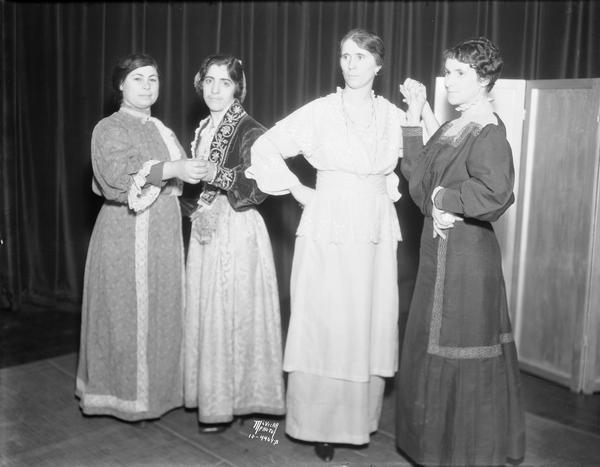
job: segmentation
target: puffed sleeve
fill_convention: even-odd
[[[104,119],[95,128],[92,135],[91,151],[94,176],[93,187],[96,193],[111,201],[127,204],[130,188],[134,182],[133,175],[141,172],[145,165],[139,153],[139,149],[135,147],[128,135],[127,130]],[[149,163],[146,168],[149,174],[151,166]]]
[[[269,137],[280,151],[283,158],[287,158],[302,154],[307,158],[310,158],[314,151],[316,142],[315,136],[320,115],[324,110],[322,103],[323,99],[321,98],[306,104],[275,124],[274,128],[269,131]]]
[[[260,191],[255,180],[250,178],[246,177],[245,172],[251,163],[251,148],[254,143],[265,131],[261,126],[257,126],[244,131],[242,136],[239,149],[240,153],[240,163],[231,169],[235,175],[233,183],[227,194],[231,205],[236,211],[250,206],[259,204],[266,199],[267,194]]]
[[[514,169],[511,149],[503,131],[497,125],[487,125],[474,141],[471,152],[466,162],[470,178],[453,186],[446,187],[438,193],[435,200],[437,206],[446,211],[461,214],[466,218],[474,218],[485,221],[496,221],[514,201],[513,189],[514,183]]]
[[[256,140],[251,151],[251,165],[246,171],[247,177],[255,179],[260,190],[271,195],[281,195],[289,193],[290,188],[301,183],[299,179],[289,169],[283,159],[302,154],[309,160],[315,148],[315,136],[320,98],[300,108],[279,122]]]
[[[273,141],[269,130],[256,140],[251,149],[251,166],[245,171],[245,175],[249,178],[256,180],[258,188],[263,192],[272,195],[283,195],[290,192],[290,188],[299,184],[300,182],[296,175],[290,170],[284,161],[283,156],[277,145]]]

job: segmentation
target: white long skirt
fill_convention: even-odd
[[[280,312],[275,268],[268,234],[261,215],[254,209],[238,212],[232,210],[226,196],[217,197],[210,209],[209,220],[201,219],[193,222],[187,262],[185,336],[185,381],[184,394],[186,407],[198,407],[199,420],[204,423],[219,423],[231,421],[235,415],[259,413],[280,415],[285,412],[282,366],[282,354]],[[208,225],[213,230],[208,243],[203,243],[206,236],[199,232]]]
[[[369,443],[369,434],[377,430],[384,389],[384,378],[393,376],[397,367],[398,349],[398,303],[396,255],[397,240],[383,238],[380,242],[337,244],[297,236],[292,277],[292,312],[286,347],[284,367],[289,374],[287,400],[286,432],[292,437],[307,441],[359,444]]]
[[[372,375],[368,382],[356,382],[320,376],[299,372],[291,372],[288,377],[286,433],[294,438],[309,441],[340,443],[361,445],[369,442],[369,434],[377,431],[381,413],[385,381],[382,377]]]

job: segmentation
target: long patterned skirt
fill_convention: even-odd
[[[231,421],[235,415],[258,413],[279,415],[285,412],[282,365],[281,327],[276,275],[269,237],[262,216],[254,209],[237,212],[230,207],[226,196],[220,194],[212,205],[206,219],[202,218],[193,222],[187,261],[187,281],[185,343],[185,407],[198,407],[199,421],[205,423],[221,423]]]
[[[129,421],[156,418],[172,409],[183,405],[183,368],[182,351],[183,329],[183,246],[179,205],[176,197],[161,195],[150,208],[135,215],[126,205],[105,203],[98,216],[90,242],[86,265],[82,309],[81,341],[78,366],[76,391],[83,412],[87,414],[110,415]]]

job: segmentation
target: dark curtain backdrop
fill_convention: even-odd
[[[156,57],[161,67],[161,94],[153,112],[173,129],[187,148],[196,124],[207,112],[193,93],[192,79],[203,56],[220,50],[242,58],[248,79],[247,110],[268,128],[292,110],[342,84],[337,57],[339,39],[352,27],[365,27],[378,33],[386,43],[385,64],[375,90],[399,105],[397,85],[409,75],[432,86],[441,66],[440,51],[459,40],[484,34],[500,44],[505,58],[504,78],[539,79],[600,77],[600,6],[592,1],[501,1],[357,2],[63,3],[22,3],[0,2],[2,45],[2,131],[0,227],[0,281],[2,302],[16,308],[25,300],[76,310],[80,302],[87,245],[101,200],[91,193],[90,136],[96,122],[115,110],[110,93],[110,73],[116,58],[134,51],[144,51]],[[289,297],[289,280],[294,234],[301,210],[288,196],[270,199],[261,207],[272,238],[284,311]],[[403,184],[403,197],[397,205],[405,241],[399,247],[401,311],[407,310],[418,259],[417,254],[421,220]],[[301,159],[291,162],[295,169],[309,182],[314,175]]]

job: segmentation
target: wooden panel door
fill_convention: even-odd
[[[598,187],[599,167],[598,128],[600,80],[543,80],[526,82],[526,115],[521,164],[520,196],[518,202],[518,253],[513,284],[513,293],[517,320],[515,324],[520,361],[523,368],[568,386],[575,391],[590,390],[597,370],[598,309],[600,305],[598,289],[600,258],[598,252]]]
[[[515,170],[515,184],[514,191],[516,200],[519,196],[519,180],[522,136],[523,128],[526,80],[499,79],[495,84],[490,94],[494,109],[506,126],[508,140],[512,150]],[[517,210],[515,202],[494,225],[494,229],[499,242],[502,254],[502,262],[511,318],[515,319],[513,313],[514,307],[511,301],[511,292],[515,253],[516,236]],[[439,76],[436,80],[434,113],[440,123],[460,116],[447,101],[443,78]]]

